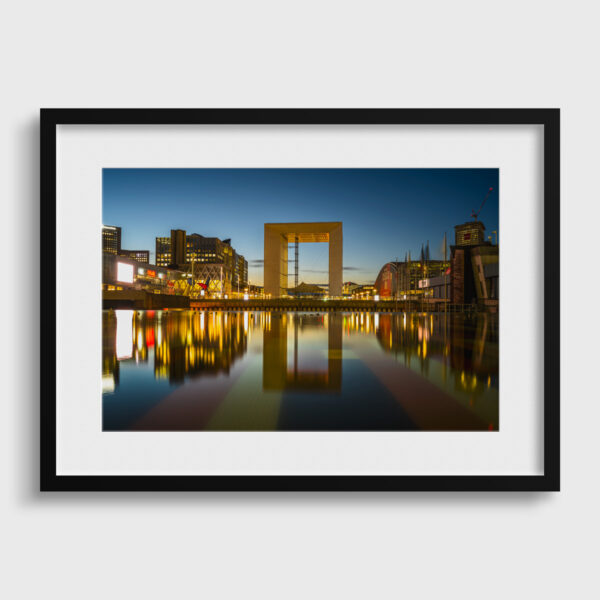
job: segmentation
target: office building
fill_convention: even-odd
[[[102,225],[102,251],[110,254],[117,255],[121,252],[121,227],[106,225]]]
[[[236,252],[232,247],[230,239],[221,240],[215,237],[206,237],[196,233],[186,235],[185,230],[171,230],[171,237],[156,237],[156,264],[162,266],[169,266],[188,271],[192,276],[194,280],[204,285],[209,292],[214,294],[243,292],[248,284],[248,264],[244,257]]]
[[[157,266],[167,267],[171,262],[171,237],[156,237],[155,254],[155,261]]]
[[[122,228],[117,226],[103,225],[102,228],[102,251],[111,255],[127,257],[141,263],[149,263],[150,259],[150,252],[147,250],[129,250],[121,248],[122,236]]]
[[[425,259],[424,257],[418,260],[409,260],[386,263],[380,271],[375,283],[375,290],[382,300],[387,299],[402,299],[406,296],[421,295],[424,289],[419,284],[420,280],[443,277],[450,265],[450,261]]]

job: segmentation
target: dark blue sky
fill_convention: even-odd
[[[444,231],[450,245],[454,240],[454,225],[470,220],[471,209],[477,210],[490,187],[494,188],[479,217],[486,227],[486,234],[498,229],[498,169],[103,169],[103,224],[122,226],[122,247],[129,249],[149,249],[154,260],[155,237],[170,234],[170,229],[177,228],[211,237],[231,238],[233,247],[248,259],[250,283],[262,284],[263,226],[265,222],[343,221],[345,282],[372,283],[383,264],[398,257],[401,261],[409,249],[413,258],[418,258],[422,244],[429,240],[431,258],[442,258]],[[328,244],[301,244],[300,249],[300,280],[313,283],[327,283]]]

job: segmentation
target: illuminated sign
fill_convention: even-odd
[[[117,281],[125,283],[133,283],[134,271],[133,265],[125,263],[117,262]]]
[[[147,271],[147,275],[150,277],[156,277],[156,271],[154,270],[148,269]]]

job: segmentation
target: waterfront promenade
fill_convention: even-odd
[[[164,309],[188,309],[200,311],[211,310],[231,311],[316,312],[442,312],[462,313],[481,312],[497,312],[497,304],[482,305],[468,304],[445,304],[443,300],[415,298],[411,300],[367,300],[307,298],[301,299],[267,299],[251,298],[247,300],[241,299],[193,299],[183,295],[155,294],[140,290],[103,291],[103,309],[159,310]]]
[[[236,311],[242,310],[284,312],[288,311],[309,312],[442,312],[446,309],[450,312],[477,312],[485,309],[476,305],[467,305],[449,304],[446,308],[443,301],[401,300],[396,301],[390,300],[374,301],[370,300],[278,299],[251,299],[247,300],[237,299],[204,299],[190,301],[190,309],[195,310],[213,310]]]

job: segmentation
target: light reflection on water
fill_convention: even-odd
[[[332,313],[145,311],[103,311],[103,430],[306,430],[396,430],[497,430],[499,418],[498,395],[498,321],[497,316],[432,313]]]

